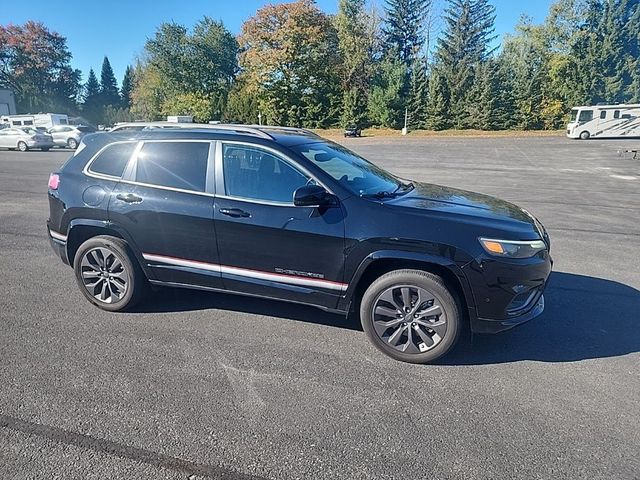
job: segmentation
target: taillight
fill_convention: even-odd
[[[57,190],[59,186],[60,182],[59,175],[57,174],[51,173],[49,179],[48,184],[48,188],[52,190]]]

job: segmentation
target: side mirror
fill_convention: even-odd
[[[294,193],[294,205],[297,206],[312,207],[329,206],[338,204],[336,198],[323,187],[319,185],[308,185],[298,188]]]

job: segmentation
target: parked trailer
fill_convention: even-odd
[[[640,104],[619,104],[617,105],[607,105],[585,106],[576,107],[571,110],[570,122],[567,126],[567,137],[576,139],[603,138],[615,138],[640,137]]]
[[[0,119],[1,123],[12,127],[29,126],[36,128],[40,127],[47,130],[58,125],[69,125],[69,120],[66,114],[45,113],[43,114],[32,114],[10,115],[3,115]]]

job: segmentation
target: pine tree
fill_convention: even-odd
[[[368,101],[368,116],[373,125],[391,128],[400,128],[404,119],[404,103],[405,95],[404,91],[406,84],[406,65],[397,58],[385,57],[380,63]]]
[[[427,109],[428,99],[428,81],[426,71],[426,59],[419,59],[414,61],[409,84],[409,92],[407,106],[410,128],[417,129],[422,129],[426,128]]]
[[[387,0],[384,8],[386,15],[385,24],[383,28],[385,53],[395,55],[409,67],[425,43],[424,28],[424,22],[431,5],[431,0]]]
[[[93,69],[90,69],[87,80],[84,86],[84,95],[83,110],[84,116],[96,124],[101,120],[102,110],[100,85]]]
[[[129,108],[131,105],[131,93],[133,89],[133,71],[132,67],[128,65],[125,71],[120,92],[120,95],[122,100],[122,104],[124,108]]]
[[[468,94],[474,82],[476,68],[481,63],[487,60],[494,50],[490,46],[495,38],[494,34],[495,8],[485,0],[449,0],[449,4],[445,12],[445,29],[439,41],[436,53],[436,60],[450,95],[449,105],[453,128],[465,128],[466,114],[469,100]]]
[[[101,70],[100,91],[104,105],[117,105],[120,100],[120,96],[115,76],[113,70],[107,57],[105,55]]]
[[[445,77],[436,66],[431,70],[431,74],[429,78],[428,91],[428,102],[426,110],[426,128],[433,130],[443,130],[451,127],[451,118],[449,114],[449,104],[450,94]]]

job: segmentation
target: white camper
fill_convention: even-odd
[[[47,130],[58,125],[69,125],[68,115],[64,114],[43,113],[40,114],[3,115],[0,119],[0,122],[6,126],[14,127],[29,126],[36,128],[41,127]]]
[[[619,104],[617,105],[607,105],[585,106],[576,107],[571,110],[570,122],[567,126],[567,137],[577,139],[601,138],[630,137],[640,137],[640,104]]]

